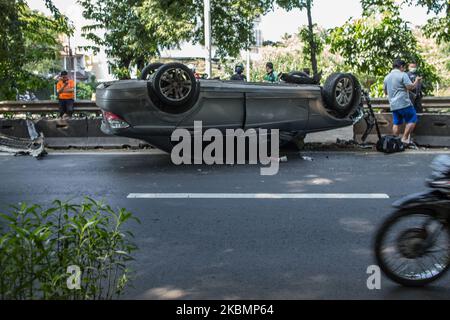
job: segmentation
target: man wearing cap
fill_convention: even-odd
[[[69,79],[67,71],[62,71],[60,75],[60,79],[56,85],[59,102],[59,111],[60,117],[64,118],[68,118],[72,116],[73,112],[74,98],[74,89],[75,85],[73,80]]]

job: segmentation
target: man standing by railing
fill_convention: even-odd
[[[400,137],[400,126],[406,123],[405,130],[401,141],[407,145],[412,145],[411,136],[416,126],[418,120],[416,111],[410,99],[408,90],[409,91],[415,90],[421,82],[422,78],[418,76],[413,84],[405,71],[406,69],[406,62],[396,58],[393,65],[393,69],[389,75],[387,75],[384,81],[384,92],[389,98],[390,108],[393,114],[393,134]]]
[[[60,117],[65,119],[71,117],[73,113],[74,97],[74,89],[75,85],[73,80],[69,79],[67,71],[62,71],[60,75],[60,79],[57,84],[57,90],[59,102],[59,111]]]

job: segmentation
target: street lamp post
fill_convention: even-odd
[[[250,61],[250,49],[249,47],[246,51],[246,73],[247,81],[251,81],[250,78],[250,70],[251,66]]]
[[[64,59],[63,63],[64,61],[63,65],[64,63],[63,68],[65,70],[67,70],[67,57],[69,53],[69,47],[70,46],[66,45],[64,47]]]
[[[206,53],[205,64],[205,70],[208,75],[209,78],[212,78],[212,74],[211,53],[211,29],[210,8],[210,0],[204,0],[204,22],[205,44]]]
[[[76,63],[77,65],[76,56],[76,47],[74,44],[74,50],[72,51],[71,47],[70,38],[69,36],[68,40],[69,50],[70,57],[74,58],[73,59],[73,72],[74,90],[74,100],[76,100],[76,81],[77,83],[76,74]],[[73,57],[72,54],[72,53],[74,53]]]
[[[74,66],[73,75],[74,73],[74,100],[76,100],[77,94],[77,78],[76,74],[77,70],[77,60],[76,49],[74,49],[74,53],[75,52],[73,60]]]

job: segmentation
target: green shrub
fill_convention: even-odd
[[[80,100],[91,100],[92,96],[92,95],[95,91],[95,83],[91,83],[77,82],[76,89],[77,99]]]
[[[122,231],[123,224],[134,217],[126,209],[113,210],[110,206],[86,197],[81,204],[64,203],[56,199],[50,208],[45,209],[37,205],[20,204],[8,214],[0,214],[0,224],[3,228],[0,233],[0,299],[111,299],[122,295],[131,275],[128,264],[132,259],[131,253],[138,248],[129,240],[134,237],[131,232]],[[80,272],[73,275],[73,269]]]

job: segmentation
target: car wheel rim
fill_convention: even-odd
[[[180,68],[172,68],[164,72],[160,79],[159,84],[162,95],[166,98],[171,101],[178,102],[183,100],[189,95],[192,90],[192,84],[188,72]]]
[[[339,80],[336,86],[336,100],[337,104],[341,107],[347,107],[352,100],[354,91],[353,89],[353,85],[352,81],[348,78],[344,78],[340,80]]]

